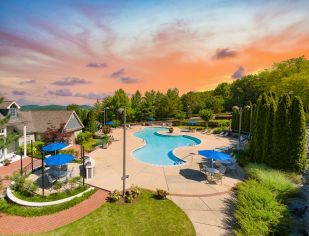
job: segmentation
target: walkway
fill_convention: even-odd
[[[0,175],[2,178],[8,175],[12,175],[15,171],[20,171],[20,161],[17,161],[5,166],[0,167]],[[29,157],[24,157],[22,163],[23,161],[23,169],[31,163],[31,158]],[[34,159],[34,167],[36,167],[41,166],[41,162],[36,159]]]
[[[96,190],[98,191],[88,199],[80,203],[73,207],[63,211],[50,215],[34,217],[29,217],[13,216],[4,214],[0,214],[0,234],[21,234],[38,233],[50,231],[63,226],[71,223],[87,215],[93,211],[101,206],[106,200],[109,192],[102,190]]]

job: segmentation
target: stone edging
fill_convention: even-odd
[[[31,202],[23,200],[20,199],[15,196],[10,188],[11,187],[7,187],[6,194],[7,197],[13,202],[19,205],[30,207],[42,207],[56,205],[64,203],[70,201],[75,198],[82,196],[85,193],[95,189],[92,187],[76,195],[66,198],[54,201],[44,202]]]

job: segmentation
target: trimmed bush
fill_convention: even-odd
[[[279,100],[278,107],[275,118],[274,135],[274,162],[276,163],[276,167],[280,169],[283,169],[290,168],[291,163],[290,162],[291,149],[290,142],[291,138],[290,121],[290,98],[286,93],[285,95],[281,96]]]
[[[231,124],[231,120],[209,120],[208,125],[210,127],[229,127]]]
[[[277,201],[276,196],[271,190],[262,184],[257,181],[252,179],[245,182],[237,185],[236,198],[237,205],[236,207],[236,211],[234,215],[237,221],[238,227],[235,231],[235,235],[268,235],[271,233],[277,233],[284,232],[283,227],[285,220],[287,217],[288,211],[287,206],[282,204]]]
[[[86,132],[79,133],[77,137],[77,143],[82,144],[92,138],[92,134],[91,133],[86,131]]]
[[[291,170],[301,173],[305,171],[307,167],[306,148],[306,119],[304,113],[303,105],[301,100],[300,97],[295,96],[293,100],[291,108],[291,135],[290,139],[291,145],[291,151],[290,162]]]

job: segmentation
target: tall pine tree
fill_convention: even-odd
[[[291,154],[290,145],[290,136],[291,132],[290,123],[290,98],[288,94],[283,94],[279,99],[278,108],[275,116],[274,139],[274,167],[276,167],[282,169],[286,169],[290,164],[290,152]]]
[[[264,148],[263,155],[263,162],[273,167],[275,167],[276,163],[273,162],[274,150],[274,146],[273,142],[275,119],[276,105],[274,99],[271,97],[269,100],[269,104],[267,108],[268,109],[267,114],[266,127],[265,132],[265,136],[263,142],[263,150]]]
[[[255,141],[255,150],[254,155],[257,162],[263,162],[263,155],[264,150],[263,145],[263,141],[266,131],[266,120],[268,111],[267,107],[268,101],[268,97],[266,93],[263,93],[260,97],[258,101],[257,114],[256,121],[257,125]]]
[[[300,173],[305,171],[307,166],[306,151],[306,121],[302,102],[300,97],[296,96],[293,100],[291,108],[291,134],[290,138],[291,146],[291,153],[289,163],[290,161],[290,166],[292,170]]]

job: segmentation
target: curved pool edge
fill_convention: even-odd
[[[182,158],[177,155],[176,156],[175,150],[177,150],[181,148],[185,148],[198,146],[202,144],[203,142],[202,140],[196,137],[188,135],[184,135],[180,134],[181,135],[176,135],[162,134],[158,132],[160,131],[154,132],[156,133],[163,136],[173,136],[177,137],[178,136],[191,137],[200,141],[200,143],[194,146],[185,146],[177,147],[171,150],[172,154],[177,158],[184,162],[185,163],[174,165],[158,165],[140,160],[135,158],[133,154],[134,152],[145,147],[147,144],[146,140],[143,139],[135,135],[134,134],[148,128],[168,128],[164,126],[152,126],[150,127],[145,127],[142,129],[131,134],[131,136],[132,136],[142,141],[144,143],[140,146],[135,148],[130,152],[130,156],[135,160],[141,163],[152,166],[157,167],[174,167],[183,166],[189,164],[188,161],[183,160],[183,158]]]

